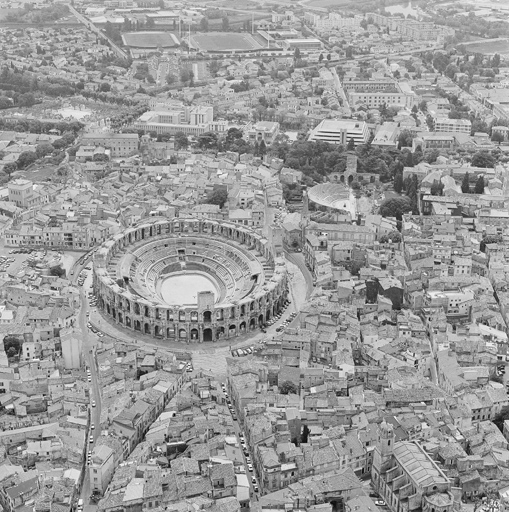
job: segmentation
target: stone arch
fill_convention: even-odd
[[[126,299],[125,303],[125,307],[127,312],[130,312],[130,301]]]
[[[107,302],[106,307],[107,313],[110,314],[111,310],[110,306]]]
[[[136,301],[134,304],[134,313],[137,315],[141,314],[140,313],[140,307],[138,303]]]
[[[246,329],[246,322],[244,321],[242,321],[239,326],[239,328],[240,332],[244,332]]]
[[[232,323],[229,327],[229,333],[230,337],[231,335],[235,335],[236,331],[236,326],[233,324]]]
[[[256,326],[256,320],[255,318],[251,318],[249,324],[249,326],[250,330],[254,330]]]
[[[173,338],[175,333],[174,328],[172,327],[167,327],[166,330],[166,337],[169,338]]]
[[[161,336],[161,327],[157,325],[156,325],[154,329],[154,335],[157,336]]]
[[[235,307],[231,307],[230,312],[229,318],[235,318],[236,316],[236,314]]]
[[[206,323],[210,323],[212,320],[212,315],[211,311],[205,311],[203,314],[203,321]]]
[[[255,305],[254,301],[251,301],[249,307],[250,311],[254,311],[255,307]]]
[[[112,315],[113,318],[116,319],[116,310],[113,306],[111,309]]]
[[[345,176],[343,175],[340,176],[340,181],[341,183],[345,183]]]
[[[179,338],[182,339],[187,338],[187,333],[185,329],[181,328],[180,330],[179,328]]]
[[[126,315],[125,319],[125,323],[127,327],[131,327],[132,326],[131,319],[130,317]]]
[[[203,330],[203,340],[204,342],[208,342],[212,341],[212,330],[211,328],[207,328]]]
[[[221,321],[224,319],[224,313],[223,309],[218,309],[216,312],[216,320]]]
[[[266,311],[266,321],[270,320],[272,316],[271,314],[271,310],[269,307]]]
[[[260,326],[263,325],[264,321],[263,314],[260,314],[258,318],[258,323]]]
[[[148,306],[145,306],[144,309],[144,315],[145,317],[149,317],[150,315],[150,311]]]
[[[150,326],[149,323],[145,323],[144,326],[144,333],[146,334],[150,334],[151,332]]]
[[[240,310],[240,314],[241,316],[245,315],[245,304],[242,304]]]
[[[167,321],[173,322],[174,320],[173,311],[171,310],[167,310],[167,316],[166,314]]]
[[[191,340],[198,340],[199,338],[199,333],[198,329],[194,328],[190,331],[191,336]]]
[[[198,322],[198,312],[196,311],[191,311],[190,316],[190,321],[193,322]]]
[[[121,312],[119,312],[118,315],[118,319],[119,323],[123,323],[123,316]]]
[[[139,320],[135,320],[134,325],[134,329],[138,331],[141,331],[141,322]]]
[[[225,330],[224,327],[221,326],[216,329],[216,338],[219,339],[223,337],[224,335]]]
[[[181,311],[183,310],[179,311],[179,322],[185,322],[186,320],[186,315],[185,311]]]

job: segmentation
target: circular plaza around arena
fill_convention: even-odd
[[[275,257],[268,241],[248,228],[231,223],[191,218],[164,219],[160,218],[143,221],[136,226],[126,230],[101,246],[94,256],[94,286],[99,310],[119,326],[157,338],[187,343],[210,342],[236,337],[262,326],[282,309],[288,293],[286,268],[283,257]]]

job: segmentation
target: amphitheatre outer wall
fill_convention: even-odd
[[[99,311],[123,328],[162,339],[187,343],[212,342],[236,337],[259,327],[281,311],[288,294],[288,283],[284,257],[274,254],[270,243],[254,231],[236,224],[206,219],[187,218],[165,219],[160,218],[142,220],[137,226],[129,228],[101,246],[94,255],[94,286]],[[165,302],[158,292],[160,279],[183,271],[207,273],[219,286],[219,293],[199,292],[196,305],[171,305]]]

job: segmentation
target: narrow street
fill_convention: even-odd
[[[90,370],[91,377],[90,390],[90,403],[89,407],[90,421],[90,425],[94,425],[95,429],[87,431],[86,442],[87,446],[86,451],[88,460],[88,451],[93,449],[95,442],[100,435],[101,431],[100,425],[101,409],[101,397],[99,377],[95,356],[95,346],[97,342],[97,338],[91,334],[87,326],[88,318],[87,313],[90,309],[87,293],[91,289],[92,279],[92,273],[89,271],[84,284],[80,289],[80,310],[78,318],[78,334],[81,334],[82,340],[83,362]],[[84,512],[94,512],[98,509],[96,503],[91,503],[90,498],[93,486],[90,481],[89,467],[86,463],[84,477],[80,495],[84,502]],[[87,263],[86,259],[82,264],[75,264],[71,278],[75,285],[80,272]],[[94,443],[89,442],[90,435],[93,435]],[[95,403],[95,407],[92,407],[92,403]]]

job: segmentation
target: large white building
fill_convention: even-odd
[[[328,142],[332,144],[347,145],[352,138],[355,144],[364,144],[369,140],[369,133],[367,124],[362,121],[346,119],[336,120],[325,119],[315,128],[310,132],[309,141],[319,141]]]
[[[192,107],[184,106],[179,108],[160,110],[153,110],[146,112],[134,123],[133,127],[148,132],[154,132],[158,134],[166,133],[171,134],[182,132],[188,135],[194,135],[196,136],[209,131],[221,133],[228,131],[228,123],[225,121],[214,121],[213,116],[213,107],[209,106],[200,106]]]
[[[472,125],[470,120],[466,119],[450,119],[446,117],[440,117],[435,119],[435,131],[439,132],[456,133],[465,133],[470,134]]]

